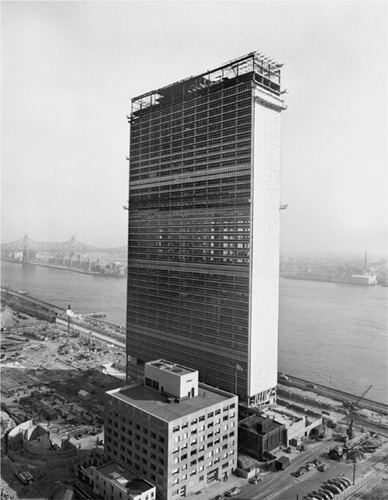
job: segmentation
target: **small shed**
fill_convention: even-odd
[[[85,401],[89,401],[91,398],[91,394],[88,392],[82,389],[78,392],[78,396],[81,400]]]
[[[290,465],[290,463],[291,463],[289,458],[284,456],[282,456],[278,458],[275,463],[276,470],[286,470],[284,469]]]

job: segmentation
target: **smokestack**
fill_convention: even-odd
[[[364,274],[367,274],[367,250],[365,250],[365,254],[364,267]]]

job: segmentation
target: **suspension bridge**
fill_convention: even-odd
[[[116,253],[123,253],[127,251],[127,246],[111,248],[104,248],[91,246],[80,242],[73,235],[69,240],[62,242],[37,242],[25,235],[23,238],[9,243],[1,243],[1,254],[2,258],[7,258],[11,253],[23,252],[23,261],[28,261],[28,253],[38,253],[42,252],[54,254],[68,255],[71,257],[80,254],[105,253],[111,254]]]

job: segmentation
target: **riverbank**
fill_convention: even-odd
[[[1,289],[2,304],[8,305],[13,310],[33,316],[51,323],[56,323],[65,326],[74,331],[90,332],[94,332],[104,336],[121,342],[121,344],[125,349],[125,328],[89,315],[78,315],[70,318],[70,323],[65,309],[33,297],[29,294],[21,293],[13,290],[5,289]]]

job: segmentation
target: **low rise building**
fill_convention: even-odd
[[[376,276],[363,274],[365,275],[352,275],[351,278],[351,283],[355,284],[366,285],[377,285],[377,281]]]
[[[239,447],[242,452],[250,456],[261,460],[268,457],[269,452],[278,447],[286,442],[286,431],[285,426],[273,419],[257,415],[251,415],[240,422],[238,432]]]
[[[101,498],[105,500],[117,500],[121,499],[134,500],[155,500],[156,496],[156,487],[143,479],[115,461],[93,468],[93,491]]]
[[[237,455],[238,397],[222,390],[198,383],[198,371],[163,360],[145,363],[145,384],[137,383],[107,392],[105,408],[105,431],[106,459],[116,461],[132,469],[144,479],[154,484],[159,498],[167,500],[184,496],[207,487],[211,483],[229,475],[237,466]]]
[[[294,409],[279,406],[272,408],[266,408],[258,413],[250,416],[240,421],[238,430],[239,448],[242,452],[256,458],[263,459],[268,458],[270,452],[281,446],[299,446],[304,438],[308,436],[312,430],[322,425],[322,415],[314,412],[310,410],[292,405]]]

